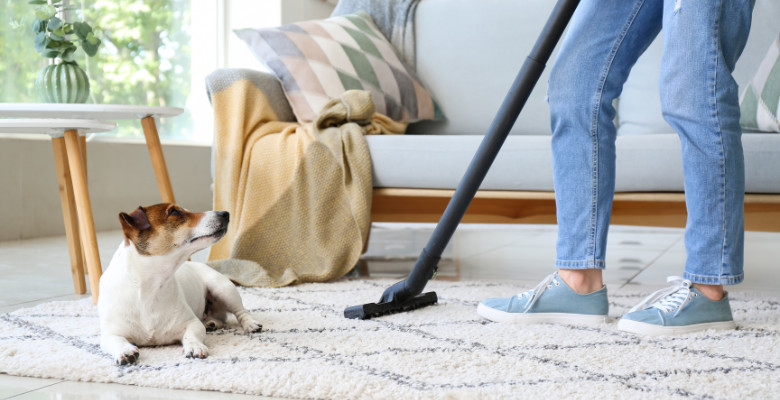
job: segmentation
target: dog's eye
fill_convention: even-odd
[[[170,208],[168,212],[168,215],[171,216],[182,216],[182,212],[179,210],[175,208]]]

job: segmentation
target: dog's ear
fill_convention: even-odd
[[[120,223],[122,224],[122,228],[126,235],[130,232],[127,230],[139,232],[151,228],[150,224],[144,209],[140,205],[137,209],[130,214],[122,213],[119,214]]]

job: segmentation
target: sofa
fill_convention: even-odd
[[[414,17],[415,72],[437,103],[445,118],[411,123],[405,135],[366,136],[373,168],[373,193],[371,217],[374,222],[434,222],[438,220],[459,182],[518,71],[556,2],[549,0],[422,0],[416,6]],[[658,81],[661,46],[660,36],[636,64],[616,105],[615,123],[618,129],[616,190],[612,220],[613,224],[684,227],[686,217],[679,138],[663,119],[660,109]],[[507,223],[555,223],[549,112],[545,97],[548,71],[544,72],[463,220],[467,222]],[[780,133],[745,132],[743,136],[746,171],[746,230],[780,231]],[[780,3],[776,0],[757,0],[750,38],[734,73],[741,88],[750,81],[770,46],[780,32]],[[267,81],[264,85],[275,85],[273,75],[258,73],[257,79]]]

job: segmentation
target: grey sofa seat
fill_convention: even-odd
[[[404,135],[400,136],[366,136],[372,158],[375,188],[455,189],[458,184],[482,139],[482,135]],[[616,192],[683,192],[682,166],[679,141],[676,134],[636,135],[619,136],[617,140]],[[482,190],[553,191],[550,135],[530,135],[524,136],[510,135],[481,186]],[[778,135],[758,134],[749,134],[742,137],[746,163],[746,193],[780,193],[780,187],[780,143]]]

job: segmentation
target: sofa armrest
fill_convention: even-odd
[[[212,100],[212,96],[221,91],[227,88],[235,82],[241,80],[246,80],[261,90],[266,97],[274,112],[281,122],[295,122],[296,118],[286,97],[280,81],[272,73],[249,69],[244,69],[222,68],[214,71],[205,78],[207,92],[210,103]]]

